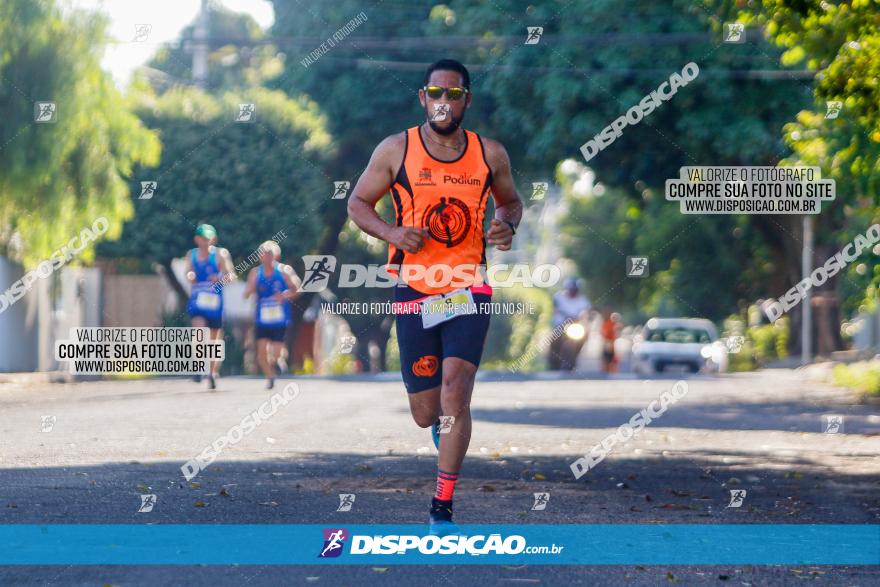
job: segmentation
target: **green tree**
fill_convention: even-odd
[[[880,187],[880,16],[880,4],[875,0],[857,0],[846,2],[763,0],[746,4],[723,0],[704,2],[719,14],[712,22],[717,29],[723,21],[736,19],[748,27],[763,31],[774,44],[784,49],[779,61],[787,67],[804,66],[815,73],[808,87],[814,102],[797,112],[783,130],[783,137],[791,153],[782,163],[789,165],[820,166],[824,177],[836,180],[837,198],[834,203],[823,205],[823,212],[816,219],[816,237],[812,257],[813,266],[821,265],[842,245],[880,219],[877,194]],[[880,281],[880,267],[869,252],[814,291],[823,301],[816,316],[817,332],[827,333],[813,345],[823,354],[842,347],[840,334],[841,308],[853,310],[864,297],[872,298]],[[801,278],[799,264],[801,231],[798,218],[785,216],[763,226],[767,239],[783,231],[794,237],[786,239],[780,264],[785,273],[785,282],[774,291],[781,293]],[[798,351],[800,344],[800,314],[792,315],[792,349]],[[842,102],[843,107],[837,118],[825,118],[828,101]],[[868,263],[871,268],[859,274],[857,268],[860,263]]]
[[[4,115],[0,125],[0,253],[30,264],[46,257],[102,215],[111,223],[105,238],[119,237],[123,221],[131,217],[132,208],[128,195],[128,181],[136,164],[155,165],[161,149],[156,134],[145,128],[99,64],[106,42],[106,20],[94,14],[72,9],[61,9],[52,0],[12,0],[0,4],[0,110]],[[54,123],[35,123],[35,102],[55,102]]]
[[[313,220],[322,203],[331,196],[329,180],[322,173],[325,158],[333,153],[325,118],[314,103],[305,98],[291,99],[281,92],[255,88],[213,96],[195,88],[177,88],[158,96],[142,91],[137,111],[147,125],[161,133],[165,152],[160,165],[137,168],[130,188],[136,214],[126,225],[120,242],[103,244],[99,251],[103,256],[133,258],[135,269],[145,270],[154,262],[162,265],[182,299],[184,292],[170,271],[170,261],[192,247],[193,230],[199,223],[209,222],[217,228],[221,245],[229,249],[238,264],[264,241],[282,230],[288,237],[281,242],[285,262],[296,265],[299,255],[315,246],[321,228]],[[234,122],[242,103],[255,104],[255,123]],[[142,181],[157,181],[158,189],[153,198],[138,199]]]

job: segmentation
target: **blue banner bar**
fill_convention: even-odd
[[[556,564],[564,565],[665,564],[880,565],[880,525],[636,525],[461,525],[461,536],[441,538],[427,536],[425,525],[6,525],[0,526],[0,565],[132,565],[249,564],[260,565],[345,564],[391,565],[396,564]]]

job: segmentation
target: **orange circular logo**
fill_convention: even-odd
[[[428,228],[430,236],[435,240],[451,248],[461,243],[470,231],[471,225],[471,216],[467,205],[460,199],[453,197],[441,197],[439,203],[434,205],[425,215],[424,226]]]
[[[432,376],[437,372],[439,365],[439,361],[437,356],[430,355],[426,356],[423,356],[413,363],[412,368],[413,374],[420,377],[428,377]]]

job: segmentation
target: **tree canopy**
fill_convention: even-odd
[[[0,110],[4,113],[0,128],[0,253],[28,264],[42,260],[102,215],[111,223],[105,239],[119,236],[124,221],[132,216],[128,181],[136,164],[155,165],[160,153],[159,139],[131,111],[128,103],[116,89],[109,75],[100,68],[100,58],[107,40],[105,19],[92,13],[70,9],[63,11],[50,0],[11,0],[0,4]],[[54,103],[54,116],[50,108],[43,113],[50,122],[35,122],[36,103]]]

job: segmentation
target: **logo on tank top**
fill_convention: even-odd
[[[481,186],[481,180],[472,176],[471,174],[467,173],[455,175],[443,175],[443,183],[451,183],[459,185],[466,185]]]
[[[467,205],[462,201],[453,197],[441,197],[439,203],[434,205],[425,215],[424,224],[433,239],[450,247],[454,247],[462,242],[470,230],[471,226],[471,216]]]
[[[436,184],[433,179],[432,174],[431,168],[423,167],[419,172],[418,180],[415,184],[415,186],[435,186]]]

